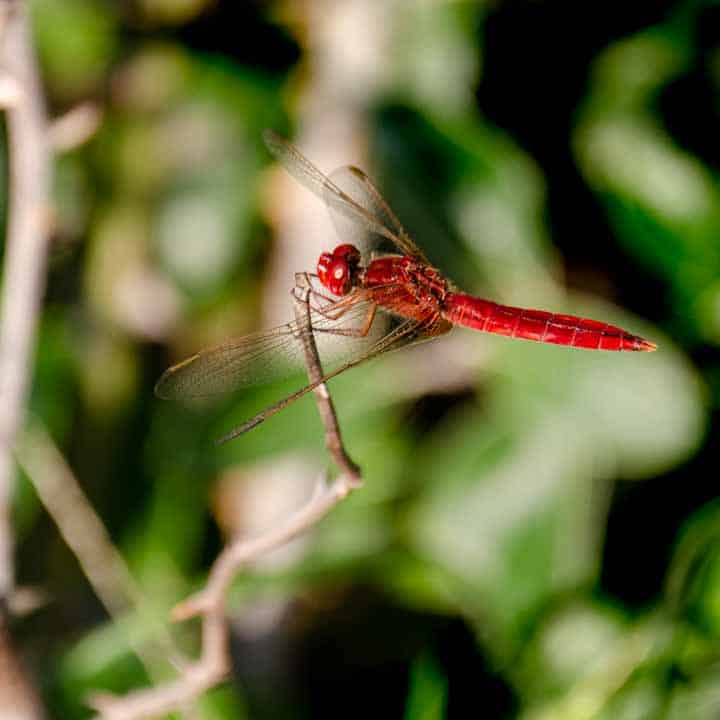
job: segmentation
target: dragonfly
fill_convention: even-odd
[[[296,180],[320,198],[328,208],[341,242],[333,251],[320,254],[315,273],[297,272],[291,294],[294,302],[305,308],[292,322],[201,351],[165,371],[154,388],[159,397],[184,401],[230,392],[279,378],[301,362],[308,338],[317,341],[342,338],[340,359],[334,369],[316,372],[308,384],[261,412],[217,442],[239,436],[301,397],[345,371],[389,351],[446,334],[456,325],[511,338],[591,350],[644,352],[656,350],[656,344],[609,323],[572,315],[510,306],[458,291],[440,270],[431,265],[366,174],[354,165],[344,166],[326,177],[291,143],[268,129],[263,137],[270,152]],[[321,353],[323,365],[338,354],[336,342]]]

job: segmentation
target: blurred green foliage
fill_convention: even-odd
[[[717,162],[677,140],[664,112],[663,93],[695,72],[717,93],[720,50],[697,31],[713,4],[686,0],[661,18],[603,36],[584,66],[585,82],[561,132],[576,181],[608,228],[595,263],[563,263],[547,201],[565,188],[517,137],[479,112],[477,91],[488,74],[505,77],[483,44],[496,15],[525,24],[527,6],[552,15],[551,3],[399,2],[381,11],[389,36],[380,92],[363,108],[377,177],[393,208],[433,261],[465,289],[512,303],[602,318],[659,342],[659,352],[640,356],[587,353],[462,333],[355,370],[331,383],[348,449],[363,467],[367,483],[283,559],[237,579],[232,596],[238,679],[204,698],[198,717],[320,717],[367,712],[394,717],[373,682],[398,699],[406,720],[458,717],[459,698],[475,702],[479,716],[561,720],[719,717],[717,643],[720,632],[720,539],[715,494],[720,328],[720,211]],[[50,429],[149,600],[149,607],[115,620],[106,616],[26,483],[17,492],[20,582],[41,584],[54,600],[19,628],[53,715],[84,718],[83,698],[93,689],[124,691],[170,674],[164,665],[151,678],[133,648],[153,644],[170,608],[202,583],[226,531],[256,532],[251,510],[277,504],[279,517],[300,503],[326,461],[321,426],[311,398],[298,403],[240,440],[216,449],[211,440],[298,385],[299,379],[256,388],[207,409],[185,409],[154,399],[151,388],[164,367],[204,346],[259,327],[266,280],[275,261],[261,131],[301,122],[298,86],[312,76],[302,25],[290,4],[247,4],[242,25],[231,22],[231,3],[33,0],[35,35],[51,108],[57,114],[88,98],[103,107],[103,124],[88,144],[59,156],[55,171],[56,231],[31,401],[31,416]],[[381,607],[366,626],[353,599],[366,593]],[[196,651],[194,628],[172,629],[183,649]],[[630,496],[639,498],[629,523],[612,530]],[[517,47],[520,76],[541,59]],[[458,371],[458,387],[444,391],[438,376]],[[664,542],[655,542],[648,528],[666,519]],[[576,218],[578,245],[592,220]],[[553,77],[547,77],[546,106],[555,104]],[[278,46],[297,60],[275,63]],[[643,582],[638,599],[621,588]],[[344,682],[363,698],[343,696]]]

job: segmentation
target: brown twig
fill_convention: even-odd
[[[14,101],[6,110],[9,156],[9,205],[5,265],[3,273],[0,328],[0,596],[8,597],[13,585],[13,544],[9,513],[10,497],[14,471],[12,453],[18,431],[22,423],[33,352],[35,330],[44,287],[47,244],[47,226],[50,161],[44,105],[29,35],[29,25],[25,3],[3,3],[6,15],[0,51],[0,69],[22,89]]]
[[[139,591],[122,558],[114,547],[101,521],[85,496],[74,475],[52,440],[40,426],[33,422],[17,443],[16,457],[35,488],[39,498],[56,524],[61,535],[74,554],[97,595],[109,613],[114,616],[124,614],[137,601]]]
[[[342,475],[331,485],[326,487],[324,479],[309,502],[282,525],[256,538],[235,540],[225,547],[214,563],[205,589],[178,605],[173,612],[173,620],[183,620],[202,615],[202,650],[198,660],[184,667],[178,679],[164,685],[135,692],[123,697],[97,695],[91,699],[91,705],[105,718],[112,720],[131,720],[153,717],[175,710],[214,686],[226,676],[229,667],[227,627],[225,600],[229,586],[239,570],[262,555],[282,546],[317,523],[357,485],[357,478]]]
[[[122,556],[116,549],[102,522],[87,498],[67,462],[44,429],[36,423],[30,425],[17,444],[16,457],[32,483],[42,503],[54,521],[61,535],[77,559],[93,589],[111,617],[118,619],[134,611],[147,621],[153,633],[153,640],[146,643],[130,639],[129,643],[146,668],[151,677],[160,675],[163,667],[170,663],[177,666],[182,660],[166,627],[148,610],[149,604],[131,574]]]
[[[185,668],[178,679],[170,684],[137,692],[124,697],[96,697],[92,705],[109,720],[134,720],[169,712],[218,683],[228,671],[227,628],[225,600],[232,579],[241,568],[264,554],[285,544],[320,521],[362,481],[358,468],[345,451],[332,401],[326,386],[322,383],[314,390],[325,432],[326,446],[342,474],[328,487],[323,481],[309,502],[282,525],[254,539],[236,539],[226,546],[214,562],[204,589],[177,606],[173,613],[173,619],[182,620],[202,616],[202,650],[198,660]],[[352,38],[337,32],[318,33],[336,42],[335,47],[315,54],[323,59],[322,67],[330,69],[320,79],[320,90],[311,89],[311,106],[322,109],[313,122],[324,149],[333,143],[327,139],[328,124],[320,122],[321,117],[328,118],[327,107],[340,108],[336,84],[329,74],[342,79],[342,95],[347,89],[346,76],[342,69],[349,43],[365,48],[368,44],[354,23],[346,27],[352,27]],[[288,264],[276,275],[278,282],[269,282],[268,293],[275,297],[291,273],[314,259],[311,243],[296,243],[296,235],[305,235],[303,221],[292,217],[279,235],[287,239],[278,255]],[[364,95],[362,87],[350,103],[333,116],[337,122],[330,129],[340,130],[333,135],[346,154],[352,138],[362,134],[363,118],[358,116],[357,109],[363,105],[357,98]],[[306,333],[310,341],[304,352],[311,385],[323,375],[312,334]],[[324,13],[320,6],[333,10],[336,6],[310,2],[311,12]],[[327,29],[328,22],[313,22],[310,27]],[[312,212],[312,206],[301,199],[303,209]],[[370,8],[371,4],[358,2],[358,8]],[[309,253],[305,258],[297,255],[303,250]],[[356,89],[363,83],[355,83],[352,88]],[[325,16],[336,15],[328,11]],[[366,26],[376,28],[371,22]]]
[[[218,683],[225,677],[229,669],[228,632],[226,616],[226,595],[233,579],[240,569],[260,556],[284,545],[314,525],[353,490],[361,485],[360,470],[346,452],[331,397],[325,383],[320,383],[314,390],[325,433],[327,449],[342,472],[332,485],[328,486],[323,477],[309,502],[281,525],[258,537],[250,539],[237,538],[228,544],[214,562],[204,589],[176,606],[172,614],[173,620],[180,621],[202,616],[202,646],[200,658],[194,663],[185,666],[176,680],[160,686],[135,692],[123,697],[96,694],[89,703],[108,720],[132,720],[157,716],[178,709]],[[304,331],[299,333],[298,341],[302,343],[310,384],[317,384],[324,375],[312,330],[310,308],[307,296],[304,303],[296,298],[295,307],[296,318]]]
[[[294,296],[294,310],[296,319],[303,330],[298,338],[302,345],[310,385],[319,383],[314,391],[318,408],[325,431],[325,438],[326,446],[333,459],[349,482],[354,483],[353,487],[360,485],[361,481],[360,469],[348,455],[343,444],[336,413],[332,399],[325,383],[320,381],[324,374],[312,329],[312,319],[309,298],[309,288],[305,288],[303,301]]]
[[[103,118],[102,109],[94,103],[86,102],[73,108],[60,117],[53,119],[48,129],[49,142],[55,151],[68,151],[77,148],[90,140],[99,128]]]
[[[2,286],[0,326],[0,604],[0,624],[0,703],[4,712],[29,720],[42,716],[40,701],[20,662],[10,636],[7,612],[14,586],[13,543],[10,509],[14,472],[12,452],[16,437],[23,420],[37,317],[43,292],[47,244],[46,224],[50,160],[46,137],[45,112],[38,74],[32,48],[26,3],[6,1],[0,7],[0,98],[5,109],[9,160],[8,175],[8,220]]]

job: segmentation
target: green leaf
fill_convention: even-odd
[[[410,672],[410,687],[405,711],[404,720],[442,720],[445,716],[447,697],[447,680],[441,668],[429,652],[424,652],[413,662]]]

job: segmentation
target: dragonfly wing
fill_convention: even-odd
[[[389,241],[403,253],[422,258],[422,253],[409,238],[397,219],[365,174],[357,168],[350,166],[341,168],[332,174],[346,187],[341,186],[326,176],[298,151],[296,147],[272,131],[266,130],[263,136],[269,150],[295,179],[323,200],[329,209],[339,236],[343,242],[358,243],[360,251],[367,251],[378,242],[368,242],[369,238],[374,235]]]
[[[303,387],[297,391],[273,404],[217,440],[217,444],[222,444],[245,433],[324,383],[353,367],[357,366],[385,352],[397,349],[413,342],[428,338],[424,332],[423,324],[413,319],[406,319],[391,331],[383,336],[363,353],[356,356],[348,362],[323,375],[320,379]]]
[[[304,353],[298,336],[303,330],[301,323],[294,321],[267,331],[251,334],[234,341],[204,350],[168,369],[160,378],[155,388],[156,395],[164,399],[190,400],[234,392],[244,387],[266,383],[289,377],[304,368]],[[373,304],[367,300],[360,300],[347,308],[339,318],[330,319],[316,311],[311,311],[311,321],[322,363],[337,364],[350,356],[362,353],[365,347],[387,331],[381,318],[377,318],[366,337],[340,337],[337,331],[361,328]]]
[[[390,234],[381,236],[392,241],[394,250],[416,258],[427,264],[430,264],[422,252],[410,237],[379,191],[365,173],[356,166],[349,165],[337,169],[329,176],[332,183],[375,219],[376,223],[389,230]],[[365,252],[378,246],[378,238],[368,238],[368,234],[374,234],[372,228],[364,227],[336,210],[327,196],[329,191],[325,190],[325,199],[330,211],[338,235],[345,242],[351,242]]]

